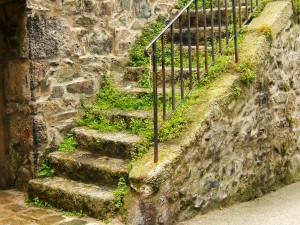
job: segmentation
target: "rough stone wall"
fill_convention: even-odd
[[[244,90],[242,96],[225,107],[216,103],[206,116],[201,129],[196,135],[196,140],[184,150],[183,155],[173,175],[164,185],[155,198],[157,224],[172,224],[176,221],[180,221],[188,219],[198,212],[204,213],[213,208],[218,208],[223,205],[236,201],[246,200],[260,196],[264,193],[299,178],[300,172],[300,99],[299,95],[300,91],[300,25],[291,20],[286,26],[284,30],[273,42],[270,54],[267,59],[260,62],[256,85]]]
[[[0,74],[3,84],[3,92],[4,98],[2,110],[5,109],[7,121],[5,121],[6,127],[1,127],[9,139],[9,155],[6,148],[1,148],[2,155],[5,152],[6,160],[4,163],[9,165],[10,178],[5,182],[12,185],[22,186],[23,181],[27,181],[32,176],[33,170],[33,140],[32,117],[31,109],[30,105],[31,97],[29,82],[29,63],[27,55],[26,32],[26,24],[25,1],[17,1],[13,2],[7,2],[0,5],[0,20],[1,46],[1,70]],[[1,141],[6,142],[2,138]]]

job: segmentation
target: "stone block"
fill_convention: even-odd
[[[112,52],[113,44],[113,38],[107,33],[103,30],[99,30],[98,32],[94,31],[91,35],[89,42],[89,49],[92,53],[100,55],[110,54]]]
[[[5,76],[4,87],[4,91],[7,102],[8,101],[30,100],[31,96],[29,82],[28,84],[29,78],[28,76],[29,72],[29,63],[27,62],[21,62],[17,60],[13,60],[15,61],[9,61],[4,69]]]
[[[59,83],[68,82],[73,80],[74,79],[82,76],[80,67],[79,65],[74,63],[64,62],[58,70],[56,71],[55,76],[55,77]]]
[[[89,80],[90,81],[81,81],[77,82],[67,85],[67,90],[69,93],[78,94],[92,94],[94,91],[94,85],[93,81]]]
[[[58,18],[53,17],[49,17],[42,15],[38,15],[34,14],[36,15],[29,16],[27,25],[28,29],[29,41],[29,55],[31,59],[36,59],[49,58],[59,56],[63,56],[69,51],[70,47],[70,29],[66,21]]]
[[[151,11],[150,6],[147,0],[134,0],[134,4],[135,14],[137,18],[146,19],[150,18],[151,16]]]
[[[53,87],[52,91],[51,98],[61,98],[64,94],[64,88],[61,86],[57,86]]]
[[[75,15],[79,13],[80,13],[81,9],[81,1],[75,0],[66,0],[62,1],[62,11],[64,15]]]
[[[76,20],[76,24],[80,25],[84,27],[86,27],[91,26],[96,24],[96,20],[90,17],[84,15],[80,17]]]

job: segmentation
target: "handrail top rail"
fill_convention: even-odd
[[[163,35],[167,29],[171,27],[174,23],[183,13],[186,9],[190,7],[190,6],[194,1],[198,1],[196,0],[191,0],[177,15],[173,18],[159,34],[148,44],[144,50],[144,52],[145,56],[149,57],[151,55],[148,53],[148,49],[159,39],[159,37]]]

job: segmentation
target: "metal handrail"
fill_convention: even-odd
[[[204,67],[201,73],[200,62],[199,35],[199,13],[198,0],[191,0],[166,26],[146,47],[143,51],[146,57],[152,56],[153,86],[154,140],[154,162],[158,163],[158,130],[172,114],[180,104],[190,93],[193,88],[201,79],[201,78],[215,62],[228,46],[231,41],[234,40],[235,58],[235,62],[238,62],[238,44],[237,35],[240,29],[249,21],[252,16],[253,12],[257,9],[259,4],[258,0],[244,0],[245,4],[245,19],[242,15],[242,5],[241,0],[232,0],[232,16],[233,34],[230,38],[229,30],[228,2],[225,0],[225,5],[222,9],[225,9],[225,24],[226,29],[225,34],[226,45],[222,47],[222,28],[221,1],[217,0],[218,26],[218,37],[216,41],[218,42],[218,53],[215,52],[214,9],[213,0],[210,1],[209,10],[206,7],[206,0],[203,0],[203,8],[202,10],[203,22]],[[170,34],[169,40],[171,49],[171,75],[170,80],[172,89],[171,111],[167,113],[166,96],[166,66],[165,57],[166,35],[168,31]],[[179,25],[180,75],[179,79],[180,91],[180,99],[176,103],[175,92],[175,81],[174,36],[174,24],[178,21]],[[157,43],[160,39],[161,51],[161,62],[162,98],[163,102],[162,117],[162,124],[159,125],[158,116],[158,70]],[[183,24],[182,19],[185,12],[187,13],[188,47],[188,79],[184,78],[183,69]],[[192,62],[192,51],[191,20],[190,9],[193,3],[195,4],[195,24],[196,32],[195,36],[196,56],[196,81],[193,83]],[[208,48],[207,25],[207,11],[209,11],[211,19],[211,26],[210,24],[211,34],[210,42],[211,48],[211,62],[208,64]],[[184,81],[188,81],[188,91],[185,93]],[[252,7],[256,1],[256,8]],[[148,52],[152,46],[152,53]],[[237,6],[238,8],[238,16],[236,10]],[[237,26],[237,17],[239,23]]]

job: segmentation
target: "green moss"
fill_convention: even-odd
[[[179,9],[183,9],[190,1],[191,0],[180,0],[176,7]],[[200,11],[203,7],[203,2],[202,0],[198,0],[198,7]],[[210,0],[206,0],[206,8],[210,8]],[[195,3],[192,3],[190,7],[191,9],[195,9]],[[217,6],[216,3],[217,5],[216,1],[213,1],[213,7],[216,7]]]
[[[288,117],[290,118],[287,118],[289,125],[289,126],[293,126],[291,125],[295,123],[295,119],[292,117]]]
[[[257,31],[259,35],[261,35],[265,36],[268,41],[271,42],[273,39],[274,34],[273,31],[272,27],[268,26],[270,25],[263,24],[265,25],[260,26],[258,30]]]
[[[284,86],[284,88],[285,92],[289,92],[290,91],[290,87],[289,84],[285,83]]]
[[[58,149],[59,151],[68,152],[74,151],[77,148],[78,144],[78,143],[74,136],[71,134],[67,134],[64,138],[64,139],[60,144]]]

